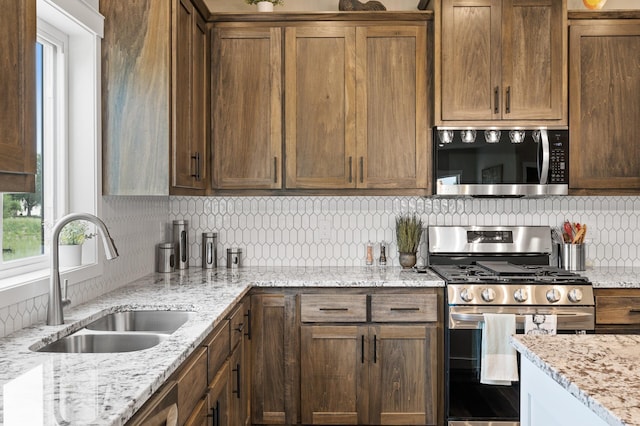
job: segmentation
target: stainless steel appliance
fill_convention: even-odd
[[[519,424],[520,389],[519,382],[511,382],[510,387],[480,384],[481,350],[484,313],[515,313],[517,333],[523,333],[525,320],[528,315],[556,315],[558,333],[594,332],[594,299],[592,285],[586,277],[549,265],[552,244],[550,227],[526,227],[432,226],[427,229],[429,266],[446,281],[445,332],[445,402],[446,418],[449,426],[510,426]]]
[[[457,195],[480,196],[523,196],[564,195],[568,194],[569,163],[569,132],[565,129],[558,130],[542,129],[483,129],[461,128],[434,128],[434,186],[436,195],[451,196]]]

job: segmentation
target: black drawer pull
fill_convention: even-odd
[[[320,311],[348,311],[348,308],[319,308]]]
[[[631,309],[630,308],[629,313],[631,313],[635,314],[640,313],[640,309]]]
[[[420,311],[420,308],[416,307],[408,307],[404,308],[390,308],[391,311]]]

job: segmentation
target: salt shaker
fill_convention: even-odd
[[[365,262],[367,266],[372,266],[374,261],[373,256],[373,245],[371,241],[368,241],[367,245],[366,246],[366,260]]]

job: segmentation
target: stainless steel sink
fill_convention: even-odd
[[[169,334],[174,332],[194,315],[194,312],[180,311],[152,311],[139,310],[110,313],[84,327],[89,330],[102,331],[133,332],[149,332]]]
[[[195,312],[185,311],[133,310],[107,314],[74,333],[56,340],[41,347],[42,341],[31,346],[31,350],[39,352],[77,353],[107,353],[130,352],[148,349],[160,343],[195,315]]]
[[[167,335],[159,334],[116,334],[106,333],[104,334],[73,334],[59,339],[37,350],[39,352],[78,353],[116,353],[137,351],[150,348],[158,344],[163,340],[167,338]]]

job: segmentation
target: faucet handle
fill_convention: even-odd
[[[65,307],[71,304],[71,301],[68,297],[67,299],[68,287],[68,279],[66,279],[64,280],[63,289],[63,293],[61,303],[62,301],[62,306]]]

